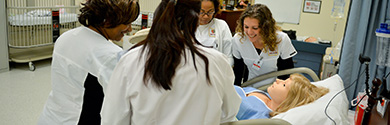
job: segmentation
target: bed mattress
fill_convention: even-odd
[[[51,24],[52,21],[51,16],[52,15],[42,16],[33,16],[26,14],[23,14],[21,15],[10,16],[9,18],[9,21],[10,25],[17,26],[25,26],[40,25]],[[60,24],[72,22],[76,22],[78,19],[78,15],[73,13],[68,13],[64,14],[60,14]]]

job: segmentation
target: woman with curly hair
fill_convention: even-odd
[[[273,17],[271,12],[266,5],[260,4],[254,4],[256,5],[249,6],[241,15],[237,22],[236,33],[233,38],[232,41],[234,62],[235,84],[236,85],[240,86],[242,82],[243,76],[245,81],[247,79],[251,79],[264,74],[274,71],[292,68],[294,67],[292,59],[297,53],[289,38],[287,34],[283,33],[277,25]],[[273,82],[277,78],[272,78],[256,83],[252,86],[256,88]],[[247,77],[244,77],[244,69],[245,65],[249,73]],[[289,76],[283,76],[285,77],[280,79],[285,79]]]

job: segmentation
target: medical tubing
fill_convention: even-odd
[[[390,71],[385,77],[386,80],[389,75],[390,73]]]
[[[327,117],[336,125],[336,122],[329,116],[327,112],[327,107],[328,109],[329,105],[337,95],[349,88],[354,84],[355,84],[358,79],[359,77],[360,79],[361,75],[363,75],[364,72],[363,72],[361,73],[360,73],[358,77],[356,77],[358,78],[354,80],[356,81],[351,82],[353,83],[351,84],[350,85],[346,87],[342,90],[335,94],[328,103],[326,107],[325,106],[325,111],[324,111]],[[362,99],[361,98],[357,104],[358,105],[363,98]]]

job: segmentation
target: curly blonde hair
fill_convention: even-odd
[[[272,117],[280,113],[286,112],[287,111],[292,108],[308,104],[315,101],[316,100],[329,92],[329,89],[327,88],[322,87],[318,87],[312,84],[311,83],[307,78],[300,74],[296,73],[297,74],[291,74],[290,77],[292,81],[290,85],[290,89],[288,92],[286,99],[277,107],[275,111],[271,112],[270,115]]]
[[[237,26],[235,30],[236,33],[240,33],[241,38],[240,41],[245,37],[244,28],[243,29],[244,24],[243,23],[245,18],[247,18],[247,17],[256,19],[259,21],[260,35],[262,36],[264,43],[265,46],[264,49],[266,53],[268,50],[273,51],[276,49],[278,43],[281,41],[277,39],[277,36],[276,31],[281,29],[280,27],[276,25],[276,21],[275,20],[272,16],[271,12],[267,6],[262,4],[254,4],[246,9],[241,15],[239,19],[237,21]]]

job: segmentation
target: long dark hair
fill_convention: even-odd
[[[157,8],[154,14],[153,24],[146,39],[135,45],[133,48],[143,45],[142,51],[147,53],[147,60],[145,66],[144,76],[143,79],[146,86],[148,79],[153,80],[158,87],[161,87],[166,90],[170,90],[172,85],[172,79],[175,74],[177,66],[181,63],[181,56],[185,56],[185,50],[186,48],[190,49],[195,69],[198,70],[195,61],[195,54],[199,56],[203,60],[206,65],[206,77],[209,85],[210,84],[209,71],[209,61],[206,56],[201,53],[199,49],[194,44],[202,45],[195,39],[195,32],[198,25],[198,16],[201,4],[199,0],[162,0],[162,1]],[[147,47],[149,49],[145,51]]]
[[[81,24],[87,27],[89,26],[98,27],[102,27],[106,25],[106,28],[113,28],[121,24],[129,24],[137,19],[138,16],[140,12],[140,8],[138,3],[137,0],[87,0],[86,2],[82,4],[84,7],[80,9],[81,14],[80,15],[78,19]]]

